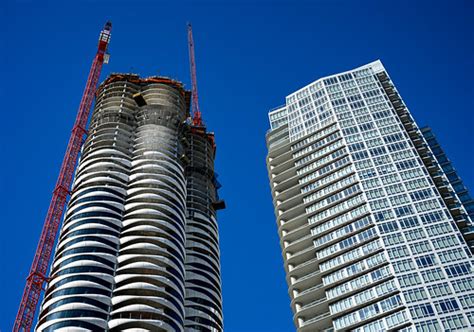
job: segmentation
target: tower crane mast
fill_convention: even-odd
[[[87,122],[102,68],[103,63],[108,61],[107,47],[110,41],[112,24],[107,22],[100,34],[97,52],[95,56],[91,67],[72,131],[63,160],[60,171],[45,220],[41,235],[29,273],[13,328],[14,332],[22,331],[29,332],[33,323],[36,310],[44,283],[48,280],[47,275],[53,249],[60,222],[69,192],[78,156],[83,142],[83,138],[86,133]]]
[[[190,23],[188,23],[188,44],[189,52],[190,68],[192,87],[192,109],[193,113],[192,115],[193,121],[193,125],[201,127],[204,125],[199,107],[198,98],[198,94],[196,74],[195,54],[194,49],[194,42],[193,38],[192,27]]]

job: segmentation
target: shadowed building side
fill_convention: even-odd
[[[459,223],[460,229],[472,252],[474,252],[474,200],[471,196],[468,189],[464,184],[461,178],[448,157],[440,145],[435,135],[430,127],[424,127],[420,129],[432,153],[432,163],[438,165],[440,171],[444,172],[454,191],[446,195],[452,203],[453,208],[456,208],[461,205],[463,206],[467,214],[459,217],[460,222]],[[440,189],[443,190],[442,186]]]
[[[116,285],[112,298],[113,305],[109,325],[111,331],[120,331],[133,328],[152,330],[182,330],[184,319],[184,309],[183,305],[184,291],[185,197],[186,193],[184,171],[178,156],[182,151],[179,139],[179,133],[186,116],[184,95],[177,89],[166,84],[152,83],[142,87],[140,92],[146,104],[138,107],[135,114],[137,125],[133,149],[132,169],[128,186],[120,243],[119,262],[115,276]]]
[[[186,135],[186,155],[188,159],[188,164],[186,168],[187,186],[187,209],[188,213],[186,231],[186,297],[185,301],[186,317],[185,326],[187,330],[212,331],[221,331],[223,327],[222,296],[221,288],[218,226],[216,218],[217,186],[216,176],[214,172],[214,162],[215,148],[212,141],[202,128],[193,127]]]

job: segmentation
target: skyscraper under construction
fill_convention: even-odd
[[[267,135],[268,154],[267,164],[295,326],[298,331],[351,331],[364,332],[387,331],[472,331],[474,324],[474,262],[471,251],[474,238],[473,205],[469,194],[429,129],[419,129],[380,61],[376,61],[359,68],[320,79],[286,97],[286,104],[268,113],[271,127]]]
[[[53,331],[65,328],[72,331],[99,330],[121,331],[128,330],[173,331],[223,331],[218,229],[215,211],[223,206],[217,195],[218,184],[214,171],[215,144],[213,135],[201,123],[197,125],[189,119],[190,92],[185,90],[181,83],[165,77],[142,78],[131,74],[112,74],[100,85],[87,136],[76,172],[71,194],[55,253],[50,276],[36,327],[36,331]]]

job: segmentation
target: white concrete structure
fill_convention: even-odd
[[[142,79],[135,75],[114,74],[100,86],[89,132],[76,173],[72,194],[65,216],[52,266],[51,277],[40,312],[37,331],[219,331],[223,330],[218,229],[215,212],[216,184],[213,167],[215,147],[203,128],[200,133],[194,132],[188,122],[189,94],[180,83],[163,77]]]
[[[465,227],[470,220],[404,104],[379,60],[356,69],[320,79],[286,97],[285,105],[269,112],[271,128],[267,135],[267,164],[295,326],[300,331],[378,331],[391,330],[416,331],[440,331],[473,329],[474,325],[474,286],[473,259],[459,228]]]

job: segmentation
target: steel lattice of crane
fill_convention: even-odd
[[[190,23],[188,23],[188,42],[189,52],[190,68],[192,87],[192,109],[193,113],[192,115],[193,121],[193,125],[202,127],[204,125],[199,107],[198,98],[198,94],[196,74],[196,69],[194,47],[194,43],[192,31],[192,27]]]
[[[97,52],[93,61],[85,88],[63,161],[44,224],[33,262],[30,269],[17,315],[13,327],[13,331],[30,331],[32,326],[36,310],[44,282],[47,280],[47,274],[55,240],[72,181],[75,167],[82,144],[90,111],[99,79],[103,63],[108,61],[107,47],[110,41],[112,24],[107,22],[100,34]]]

